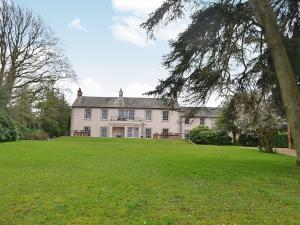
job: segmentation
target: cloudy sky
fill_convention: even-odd
[[[141,97],[145,92],[153,89],[157,83],[158,79],[166,77],[168,73],[161,65],[163,55],[169,52],[168,44],[168,40],[176,37],[176,35],[186,27],[186,20],[179,21],[157,32],[157,40],[153,41],[147,41],[146,34],[139,26],[146,19],[148,14],[160,6],[163,0],[90,0],[86,1],[80,0],[14,0],[19,4],[24,7],[31,9],[37,14],[41,16],[48,25],[54,30],[56,34],[64,44],[66,53],[78,75],[78,79],[77,83],[69,83],[65,85],[72,91],[68,95],[68,99],[71,103],[76,96],[76,91],[80,86],[85,96],[117,96],[119,88],[123,88],[125,97]],[[210,106],[215,106],[219,103],[213,99],[207,104]]]

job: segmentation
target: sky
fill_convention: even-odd
[[[91,0],[87,1],[79,0],[15,0],[20,6],[30,9],[37,15],[41,16],[47,25],[51,27],[64,46],[66,56],[68,57],[78,77],[77,81],[64,83],[64,88],[71,90],[65,94],[71,104],[75,99],[78,88],[81,87],[84,96],[118,96],[119,88],[123,89],[125,97],[144,97],[144,93],[154,89],[159,79],[167,78],[168,72],[161,65],[163,55],[169,52],[168,40],[176,38],[177,35],[186,28],[188,23],[186,19],[181,20],[157,31],[155,41],[147,39],[147,36],[144,30],[140,28],[140,24],[145,21],[150,13],[162,4],[163,0]],[[220,103],[220,99],[213,97],[207,104],[207,106],[216,106]]]

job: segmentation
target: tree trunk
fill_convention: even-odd
[[[287,112],[288,122],[292,132],[292,137],[294,142],[294,146],[297,152],[297,164],[300,165],[300,91],[297,85],[293,70],[285,47],[282,38],[277,22],[276,16],[272,8],[269,0],[249,0],[252,6],[254,14],[256,18],[262,27],[266,39],[267,45],[271,52],[272,57],[283,100],[286,111]]]
[[[293,148],[293,143],[292,139],[291,130],[289,126],[288,128],[288,143],[289,149],[293,149],[294,147]]]

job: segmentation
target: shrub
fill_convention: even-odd
[[[218,131],[215,131],[215,144],[218,145],[228,145],[232,144],[232,139],[228,134],[228,132],[220,130],[216,130]]]
[[[288,140],[288,133],[278,133],[274,138],[275,147],[280,148],[287,148],[289,147]]]
[[[39,131],[34,131],[28,134],[26,138],[28,140],[48,140],[49,137],[48,133],[44,132],[45,131],[41,131],[37,130]]]
[[[202,125],[195,128],[190,131],[190,140],[195,143],[198,144],[214,144],[215,142],[215,135],[213,131],[207,127]]]
[[[4,142],[15,141],[17,140],[18,136],[17,128],[14,121],[3,111],[0,111],[0,142]]]

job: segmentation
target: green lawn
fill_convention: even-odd
[[[0,144],[0,225],[78,224],[87,225],[91,224],[124,225],[171,225],[220,224],[289,224],[293,225],[300,224],[300,169],[294,168],[295,158],[276,154],[264,154],[252,149],[234,147],[198,146],[179,141],[174,142],[166,141],[111,139],[62,138],[54,141],[44,142],[34,142],[28,141]]]

